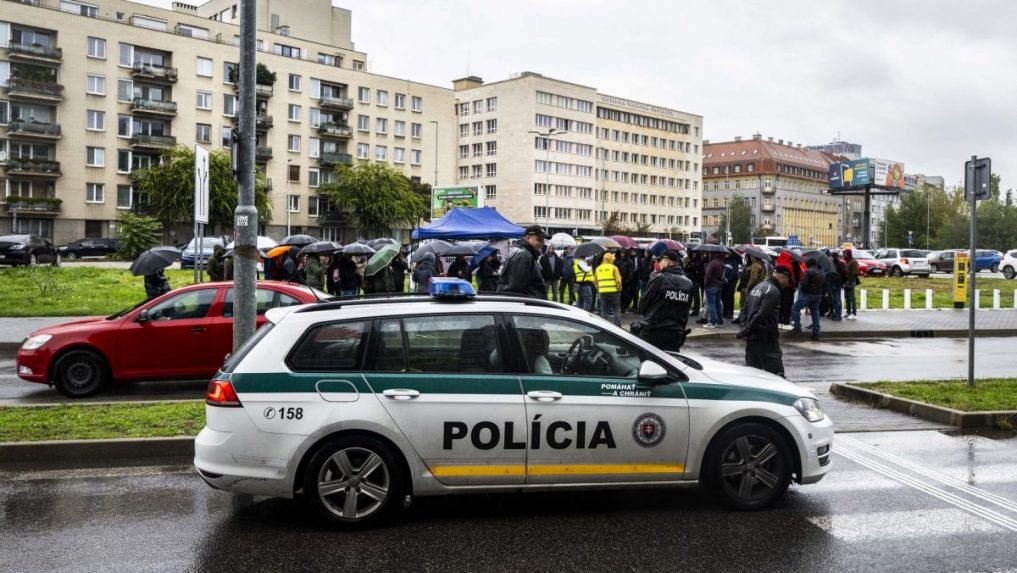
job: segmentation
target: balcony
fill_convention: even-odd
[[[11,176],[34,177],[56,178],[61,176],[60,163],[56,161],[36,159],[10,158],[7,164],[7,174]]]
[[[321,109],[332,109],[346,111],[352,110],[354,105],[353,100],[349,98],[329,96],[324,95],[320,98],[319,105]]]
[[[263,84],[256,84],[256,97],[265,99],[270,98],[274,95],[274,89],[273,85]]]
[[[51,102],[61,102],[64,98],[63,96],[64,86],[60,84],[49,82],[40,82],[14,78],[11,78],[8,83],[7,90],[9,96],[13,99],[20,99]]]
[[[29,212],[34,215],[49,215],[54,216],[59,215],[61,207],[62,200],[57,198],[27,197],[10,196],[6,198],[7,210],[12,213],[16,210],[18,213]]]
[[[176,140],[175,136],[140,134],[132,134],[131,141],[132,146],[138,148],[159,150],[168,147],[176,145]]]
[[[28,138],[37,139],[56,140],[61,138],[61,126],[57,124],[40,123],[36,122],[15,120],[10,122],[8,127],[9,137],[16,138]]]
[[[158,65],[135,62],[132,68],[132,78],[164,83],[176,83],[178,74],[176,68],[160,66]]]
[[[764,212],[774,212],[775,210],[775,206],[773,203],[765,202],[761,204],[761,210]]]
[[[775,193],[776,189],[775,185],[770,184],[772,185],[763,185],[761,189],[761,191],[765,194],[771,194]]]
[[[352,165],[352,155],[345,153],[329,153],[321,153],[319,159],[319,164],[324,165]]]
[[[319,126],[318,133],[323,136],[327,137],[347,139],[352,137],[352,128],[347,125],[335,123],[324,123]]]
[[[131,105],[131,111],[140,115],[146,115],[168,117],[174,117],[177,113],[177,103],[172,101],[164,101],[139,98],[133,98]]]
[[[255,150],[255,157],[256,161],[267,161],[272,158],[273,152],[271,147],[261,146],[257,146]]]
[[[54,65],[60,65],[62,61],[62,49],[34,44],[12,43],[8,45],[9,53],[9,58],[13,61],[21,61],[35,63]]]

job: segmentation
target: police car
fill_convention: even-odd
[[[757,370],[660,351],[610,323],[580,309],[546,301],[503,296],[474,296],[470,284],[454,279],[434,279],[429,296],[334,301],[269,310],[267,323],[228,360],[207,389],[206,425],[195,441],[195,466],[207,484],[226,491],[291,498],[301,492],[316,513],[335,526],[358,526],[373,522],[411,496],[602,487],[703,485],[735,509],[763,509],[783,494],[791,481],[814,484],[829,470],[833,428],[812,393],[782,379]]]

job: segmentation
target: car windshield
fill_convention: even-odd
[[[125,315],[138,308],[144,304],[148,302],[148,300],[143,300],[135,305],[120,311],[112,315],[106,317],[106,320],[113,320],[121,317]]]

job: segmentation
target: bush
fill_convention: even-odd
[[[119,219],[117,236],[119,243],[118,257],[127,260],[133,260],[144,251],[159,244],[159,235],[162,229],[160,224],[155,218],[138,216],[130,213],[123,213]]]

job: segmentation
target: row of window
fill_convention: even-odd
[[[472,157],[492,156],[497,154],[497,141],[490,141],[485,143],[464,144],[459,146],[459,158],[464,159],[470,157],[472,148]]]
[[[536,114],[535,119],[535,125],[539,128],[555,128],[555,131],[582,134],[589,134],[593,133],[593,125],[592,123],[542,114]]]
[[[536,91],[536,103],[587,113],[592,113],[593,109],[593,103],[589,101],[579,99],[540,91]]]
[[[471,112],[471,108],[474,115],[479,114],[484,112],[485,99],[478,99],[471,102],[462,102],[457,104],[455,108],[457,115],[462,116],[468,116]],[[493,112],[497,110],[497,97],[486,98],[486,112]]]
[[[497,163],[488,163],[486,164],[477,164],[470,166],[459,166],[459,179],[462,180],[471,178],[492,177],[497,177]]]
[[[684,171],[698,171],[698,164],[691,161],[622,151],[600,148],[598,152],[598,160],[605,161],[609,160],[613,162],[628,163],[656,168],[666,168]]]
[[[654,187],[658,186],[681,189],[689,189],[698,190],[698,181],[692,181],[691,179],[670,177],[615,171],[610,171],[610,178],[607,170],[599,170],[598,173],[601,181],[609,180],[616,183],[627,184],[634,184]]]
[[[472,123],[472,135],[478,136],[485,134],[485,121],[477,121]],[[497,119],[486,120],[486,134],[493,134],[497,133]],[[459,133],[460,137],[468,137],[471,132],[471,123],[463,123],[459,125]]]
[[[597,134],[599,139],[615,141],[620,143],[645,146],[658,149],[674,151],[682,153],[693,153],[698,155],[699,151],[699,144],[693,144],[688,142],[660,137],[653,136],[603,127],[600,127]]]
[[[535,160],[535,172],[540,173],[550,173],[558,175],[582,177],[593,177],[593,167],[591,166],[567,163],[541,160]]]
[[[713,175],[726,174],[741,174],[743,165],[739,164],[734,165],[714,166],[710,167],[704,166],[703,175],[706,176],[712,173]],[[747,163],[745,166],[745,172],[749,173],[753,173],[755,169],[754,163]]]
[[[609,120],[653,129],[657,129],[668,132],[688,135],[692,127],[690,124],[655,118],[646,116],[639,114],[606,108],[602,107],[598,107],[597,112],[598,119]],[[694,127],[695,137],[699,137],[699,127]]]
[[[552,140],[546,137],[535,136],[534,140],[535,150],[554,151],[560,153],[569,153],[584,156],[592,156],[594,147],[589,144],[584,144],[557,139]]]
[[[698,208],[698,198],[667,196],[652,194],[630,192],[610,191],[611,202],[617,203],[627,204],[631,201],[632,204],[640,204],[654,206],[666,206],[670,208],[690,208],[690,200],[691,202],[691,208]],[[602,190],[602,194],[607,192]]]
[[[534,195],[546,195],[549,187],[552,195],[561,198],[571,198],[574,194],[580,199],[591,199],[593,196],[593,187],[577,187],[569,185],[536,183],[534,185]]]

